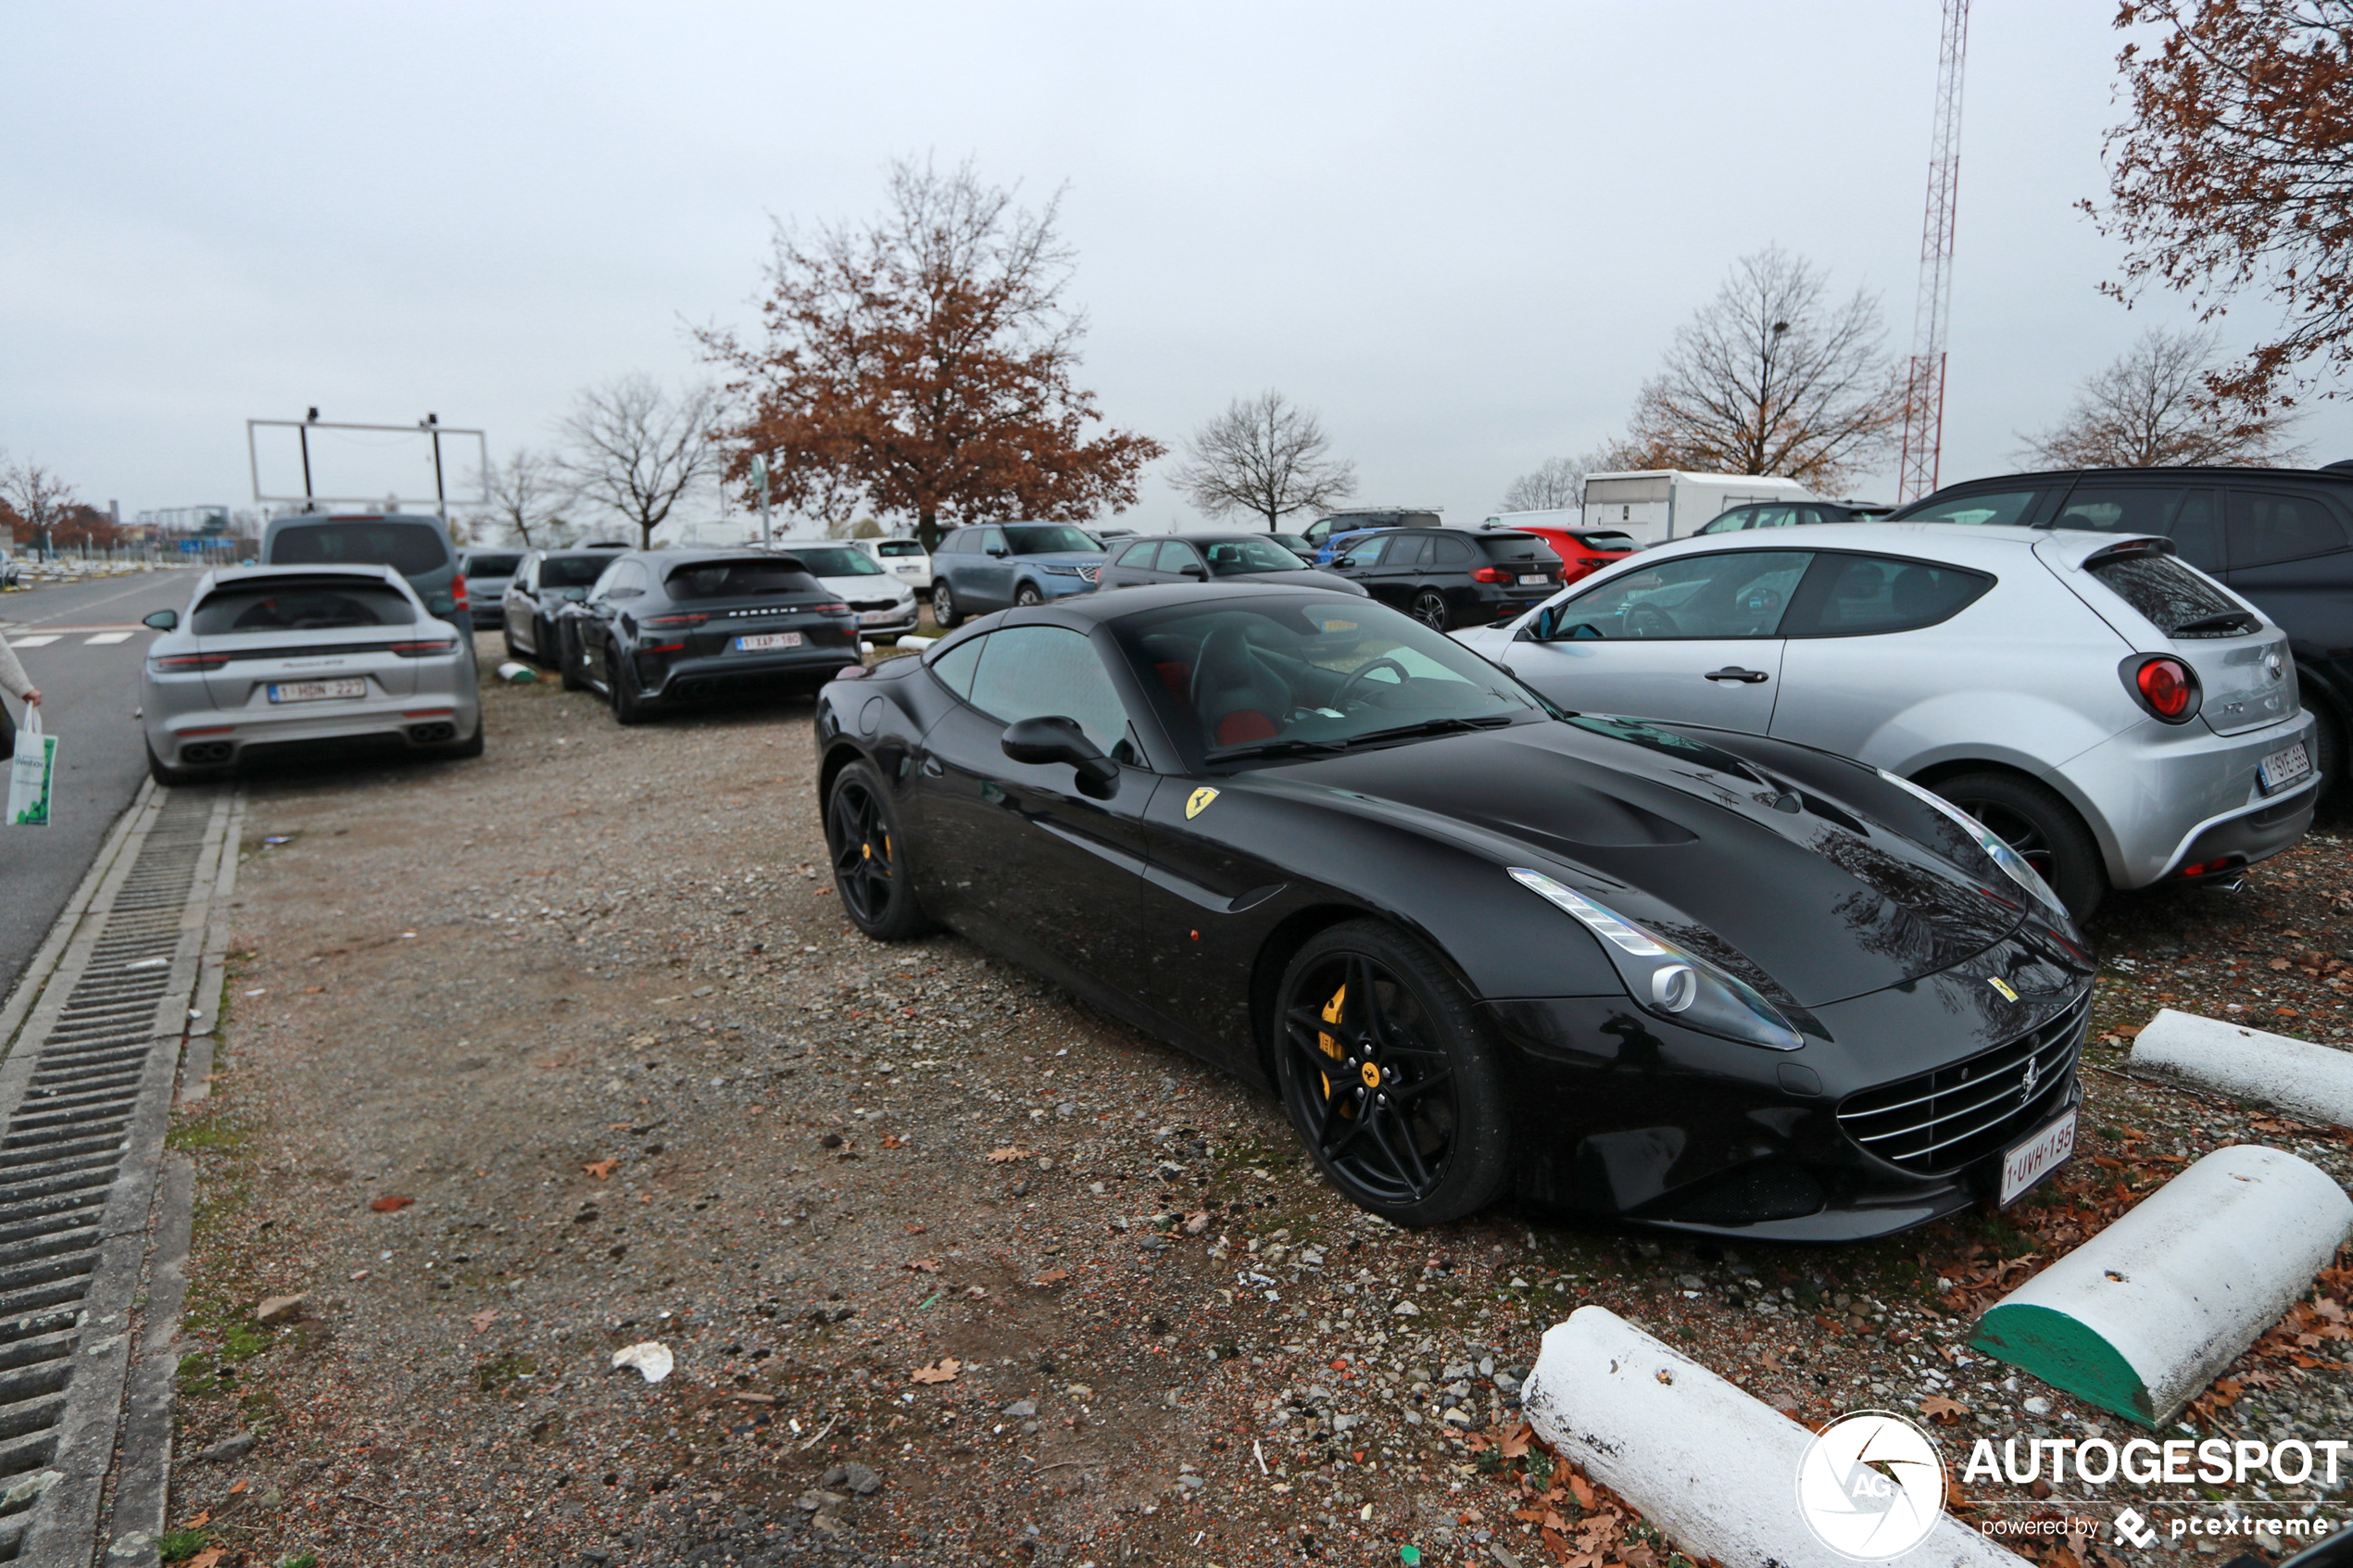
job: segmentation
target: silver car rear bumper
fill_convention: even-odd
[[[2309,713],[2300,710],[2288,720],[2229,736],[2215,734],[2200,721],[2177,728],[2148,720],[2044,775],[2082,811],[2099,842],[2113,884],[2120,888],[2142,887],[2163,880],[2186,864],[2227,855],[2243,855],[2248,864],[2285,848],[2303,834],[2318,796],[2315,780],[2270,797],[2260,791],[2257,769],[2263,759],[2300,742],[2311,747],[2317,724]]]

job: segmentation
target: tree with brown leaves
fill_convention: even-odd
[[[2182,332],[2151,329],[2112,364],[2084,381],[2073,408],[2056,426],[2026,439],[2020,457],[2045,468],[2113,468],[2186,465],[2251,465],[2299,461],[2303,452],[2284,441],[2290,416],[2215,402],[2208,391],[2207,381],[2219,357],[2216,337],[2210,330]]]
[[[1271,390],[1252,398],[1237,398],[1224,412],[1204,423],[1188,442],[1185,460],[1169,477],[1195,506],[1213,518],[1241,510],[1262,519],[1270,532],[1279,527],[1281,518],[1304,509],[1327,508],[1350,495],[1355,481],[1353,463],[1331,457],[1328,441],[1315,414]]]
[[[2240,295],[2261,294],[2283,312],[2284,327],[2235,365],[2206,375],[2211,396],[2258,410],[2294,403],[2294,391],[2353,363],[2353,0],[2121,0],[2115,26],[2162,30],[2151,46],[2129,42],[2118,59],[2132,118],[2108,136],[2110,206],[2083,205],[2106,232],[2128,247],[2122,278],[2107,291],[2126,301],[2153,281],[2200,301],[2200,320],[2212,321]]]
[[[1114,430],[1089,433],[1100,420],[1093,395],[1075,385],[1085,319],[1062,302],[1074,263],[1057,231],[1059,197],[1036,213],[1014,208],[1011,193],[983,184],[968,163],[949,173],[904,161],[892,167],[887,211],[864,225],[829,227],[805,237],[780,227],[769,272],[763,340],[754,345],[718,331],[700,334],[708,355],[734,371],[729,390],[746,410],[725,434],[732,450],[728,478],[743,482],[754,453],[766,454],[774,491],[795,508],[854,493],[879,512],[912,517],[925,547],[935,548],[946,525],[982,521],[1079,521],[1134,503],[1139,470],[1165,449],[1146,436]]]
[[[1641,389],[1620,453],[1643,453],[1646,467],[1794,478],[1818,491],[1832,492],[1886,453],[1903,420],[1904,383],[1884,347],[1884,332],[1876,298],[1861,289],[1842,304],[1827,300],[1828,276],[1806,260],[1774,246],[1737,260],[1715,299],[1679,330],[1663,371]]]

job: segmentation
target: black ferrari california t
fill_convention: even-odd
[[[1930,793],[1856,762],[1768,738],[1566,712],[1467,649],[1395,610],[1319,591],[1138,587],[980,619],[916,657],[849,671],[821,690],[816,715],[824,820],[845,913],[872,937],[892,941],[942,922],[1141,1028],[1275,1090],[1322,1173],[1359,1204],[1404,1225],[1460,1217],[1504,1195],[1593,1215],[1758,1239],[1835,1240],[1878,1236],[2026,1190],[2069,1156],[2095,964],[2048,888],[2002,841]]]

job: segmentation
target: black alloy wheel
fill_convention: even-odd
[[[1501,1190],[1510,1164],[1510,1126],[1494,1051],[1459,985],[1424,947],[1383,923],[1358,920],[1320,932],[1291,960],[1279,992],[1273,1046],[1278,1085],[1290,1118],[1320,1171],[1353,1201],[1401,1225],[1425,1225],[1452,1220],[1482,1209]]]
[[[1016,591],[1014,601],[1016,606],[1026,608],[1034,607],[1043,603],[1043,596],[1034,584],[1024,583]]]
[[[652,717],[653,706],[637,693],[634,671],[615,642],[606,644],[606,669],[609,697],[616,721],[624,727],[643,724]]]
[[[2020,775],[1988,771],[1962,774],[1942,780],[1930,787],[2006,842],[2043,877],[2078,924],[2088,919],[2100,904],[2108,887],[2105,867],[2092,834],[2069,804],[2049,787]]]
[[[827,843],[842,908],[862,933],[880,941],[897,941],[918,934],[927,927],[906,871],[895,811],[880,777],[870,764],[859,760],[846,765],[832,782],[824,816]]]
[[[1445,599],[1441,592],[1432,588],[1424,588],[1417,593],[1413,601],[1411,612],[1415,618],[1434,630],[1444,632],[1448,630],[1450,618]]]
[[[956,608],[951,586],[944,581],[934,583],[932,591],[932,603],[935,624],[943,632],[953,628],[960,623],[961,617]]]

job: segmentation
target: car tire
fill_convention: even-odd
[[[160,760],[154,753],[150,746],[145,750],[147,765],[151,777],[156,784],[167,786],[185,784],[195,781],[199,775],[196,770],[169,765]]]
[[[1326,1178],[1353,1201],[1398,1225],[1421,1226],[1449,1222],[1481,1210],[1503,1191],[1511,1164],[1511,1122],[1498,1052],[1461,986],[1426,947],[1384,922],[1360,919],[1331,927],[1311,938],[1287,966],[1277,995],[1270,1042],[1278,1092],[1302,1143]],[[1390,1098],[1401,1083],[1413,1097],[1403,1104]]]
[[[935,623],[942,632],[955,628],[960,623],[962,618],[955,602],[951,586],[945,583],[936,583],[932,590],[932,606]]]
[[[616,644],[608,642],[606,656],[610,701],[616,721],[624,726],[635,726],[647,722],[652,716],[652,706],[637,693],[633,671]]]
[[[560,674],[561,688],[566,691],[583,691],[588,689],[586,682],[581,678],[580,670],[585,655],[576,657],[573,654],[570,635],[560,627],[557,631],[555,663]]]
[[[1449,629],[1451,619],[1443,594],[1433,588],[1424,588],[1416,593],[1412,602],[1411,612],[1414,618],[1433,629],[1442,633]]]
[[[1017,588],[1013,602],[1017,608],[1031,608],[1040,605],[1045,601],[1042,593],[1033,584],[1025,583]]]
[[[918,935],[929,926],[913,889],[895,807],[878,771],[861,759],[843,766],[828,786],[824,814],[826,840],[842,910],[867,936],[881,941],[898,941]],[[878,863],[874,850],[878,841],[882,851]]]
[[[2324,792],[2336,797],[2344,782],[2346,728],[2344,721],[2334,708],[2323,701],[2308,706],[2316,721],[2311,761],[2315,771],[2322,775]]]
[[[2098,908],[2109,887],[2104,862],[2090,830],[2070,804],[2050,787],[2020,775],[1989,771],[1948,776],[1931,785],[1934,792],[1994,831],[2033,865],[2080,925]]]

